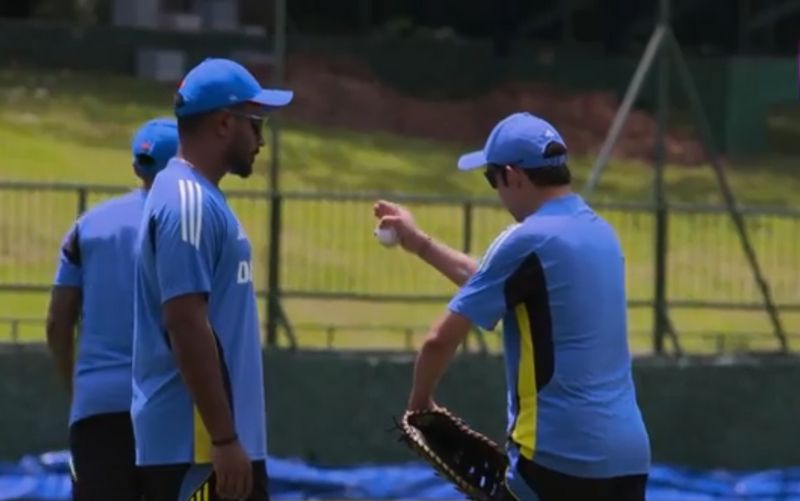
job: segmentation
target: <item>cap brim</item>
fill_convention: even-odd
[[[249,101],[266,106],[275,107],[285,106],[291,102],[293,98],[293,91],[262,89],[262,91]]]
[[[458,169],[464,171],[479,168],[487,164],[487,160],[484,151],[480,150],[462,155],[459,159],[457,165],[458,165]]]

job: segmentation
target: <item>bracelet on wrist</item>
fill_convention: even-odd
[[[213,446],[218,447],[228,445],[233,443],[238,440],[238,434],[234,433],[234,434],[228,437],[222,439],[216,440],[212,440],[211,442]]]

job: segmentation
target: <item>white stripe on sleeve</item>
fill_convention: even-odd
[[[186,180],[179,180],[180,202],[181,228],[181,237],[183,241],[188,242],[187,213],[186,186]]]
[[[180,179],[179,182],[181,225],[181,239],[199,250],[202,225],[202,215],[203,194],[201,185],[194,181]]]
[[[489,247],[481,260],[480,264],[477,271],[483,270],[491,260],[501,245],[508,237],[512,235],[513,231],[518,228],[521,224],[513,224],[506,228],[492,243]]]
[[[203,204],[203,195],[202,188],[197,182],[193,182],[196,190],[197,212],[196,221],[196,225],[194,241],[195,246],[199,249],[202,226]]]
[[[195,194],[196,192],[193,183],[190,181],[186,181],[187,193],[187,205],[188,213],[187,211],[188,231],[188,241],[191,245],[196,246],[196,242],[194,241],[196,222],[196,198]]]

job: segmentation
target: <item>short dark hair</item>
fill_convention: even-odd
[[[566,163],[559,165],[542,167],[530,169],[522,169],[533,184],[539,187],[553,187],[569,185],[571,182],[571,173]],[[556,142],[551,142],[547,147],[544,154],[544,158],[551,158],[557,156],[564,155],[568,152],[563,144]]]
[[[210,114],[208,113],[197,114],[177,117],[177,124],[179,137],[184,137],[197,131],[203,124]]]
[[[144,153],[140,153],[135,155],[135,161],[137,166],[147,168],[155,164],[155,159],[151,155]]]
[[[176,117],[179,137],[182,137],[195,132],[202,124],[209,113],[199,113],[190,115]],[[174,98],[173,104],[176,111],[184,104],[184,99],[180,92],[175,92],[173,100]]]

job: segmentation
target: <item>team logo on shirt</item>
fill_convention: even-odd
[[[251,283],[253,278],[252,273],[252,265],[251,261],[244,260],[246,261],[240,261],[237,268],[237,284],[244,284]]]

